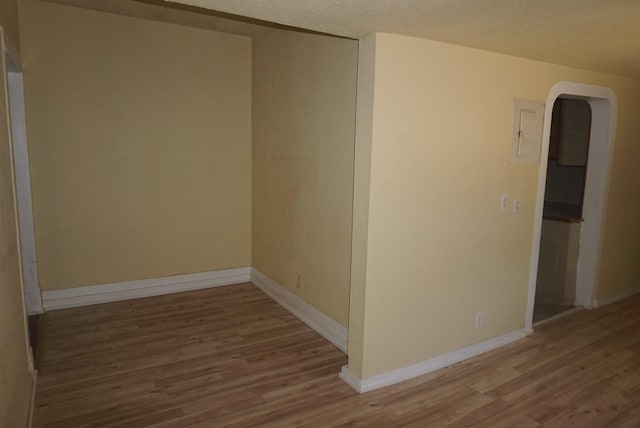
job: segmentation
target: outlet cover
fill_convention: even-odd
[[[483,320],[484,316],[482,312],[478,312],[476,315],[475,322],[475,327],[478,328],[482,327],[483,325]]]

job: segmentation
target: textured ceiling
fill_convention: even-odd
[[[640,78],[640,0],[169,0],[174,3],[181,3],[226,13],[336,35],[355,38],[374,32],[397,33],[453,43],[523,57],[589,69],[608,72]]]
[[[217,31],[242,35],[250,36],[264,28],[254,23],[236,19],[229,19],[214,12],[204,11],[200,8],[194,8],[187,5],[177,4],[168,6],[161,0],[112,0],[106,1],[84,0],[46,0],[52,3],[56,3],[71,6],[146,19]]]

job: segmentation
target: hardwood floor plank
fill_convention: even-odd
[[[599,309],[576,311],[540,327],[531,337],[438,371],[366,394],[358,394],[337,377],[341,367],[348,362],[345,355],[250,284],[239,285],[56,311],[42,317],[41,356],[33,427],[153,427],[157,428],[206,427],[441,427],[638,427],[640,421],[640,295]]]

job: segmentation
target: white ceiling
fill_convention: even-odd
[[[375,32],[397,33],[453,43],[507,54],[577,67],[608,72],[640,78],[640,0],[169,0],[175,3],[186,4],[222,12],[335,35],[356,38]]]
[[[121,15],[176,24],[198,28],[242,35],[250,36],[263,29],[260,25],[222,17],[215,13],[203,13],[203,9],[198,9],[179,4],[167,8],[163,0],[110,0],[106,1],[86,0],[45,0],[49,2]]]

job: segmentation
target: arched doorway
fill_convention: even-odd
[[[583,217],[580,234],[580,246],[577,267],[576,294],[575,305],[590,308],[594,306],[594,301],[601,243],[601,237],[606,211],[608,189],[617,110],[617,101],[615,95],[610,88],[570,82],[558,82],[552,88],[547,99],[543,132],[542,153],[539,170],[530,270],[528,301],[525,323],[526,330],[532,330],[539,259],[539,254],[547,170],[548,166],[547,158],[551,133],[552,107],[559,97],[588,101],[592,113],[587,170],[584,190]]]

